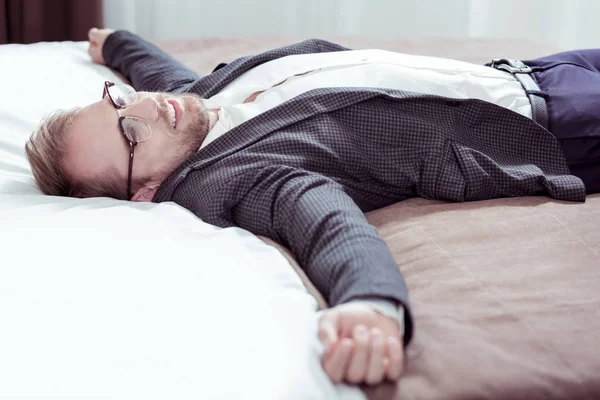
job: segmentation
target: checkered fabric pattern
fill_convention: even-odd
[[[534,122],[507,109],[478,100],[459,100],[402,91],[367,88],[328,88],[309,91],[238,126],[196,153],[163,182],[154,198],[154,202],[173,201],[192,211],[204,221],[221,227],[238,226],[257,234],[269,237],[292,250],[310,279],[332,305],[367,296],[391,298],[405,305],[405,341],[410,340],[412,326],[406,286],[388,247],[362,214],[414,196],[460,202],[510,196],[547,195],[560,200],[585,201],[585,188],[580,179],[570,174],[558,143],[550,133]],[[206,77],[200,78],[152,46],[127,33],[119,32],[106,43],[105,59],[131,79],[136,88],[157,91],[189,91],[204,97],[212,96],[248,69],[273,59],[292,54],[339,51],[345,48],[320,40],[311,40],[237,60]]]

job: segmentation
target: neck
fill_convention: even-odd
[[[209,126],[208,130],[209,132],[212,130],[219,118],[218,113],[219,110],[217,109],[210,109],[208,110],[209,118]]]
[[[206,112],[207,112],[208,122],[208,127],[204,132],[202,135],[200,143],[198,146],[199,147],[201,143],[203,143],[209,133],[214,127],[216,123],[219,119],[218,113],[219,109],[207,109]]]

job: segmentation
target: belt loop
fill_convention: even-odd
[[[493,59],[490,67],[498,69],[504,70],[513,74],[520,73],[531,73],[532,69],[519,60],[509,59]]]

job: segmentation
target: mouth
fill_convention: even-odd
[[[172,126],[175,130],[179,124],[183,115],[183,108],[181,104],[178,100],[174,99],[167,100],[168,108],[168,112]]]

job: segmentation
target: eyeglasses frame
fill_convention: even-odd
[[[102,97],[103,99],[107,96],[119,115],[118,124],[120,130],[123,137],[126,141],[130,149],[130,153],[128,167],[127,192],[129,201],[133,197],[131,192],[133,164],[135,149],[137,145],[149,139],[152,135],[151,129],[143,119],[131,116],[122,116],[119,111],[126,108],[129,106],[121,106],[115,102],[110,93],[109,88],[116,85],[114,82],[109,81],[105,81],[104,85],[104,89]],[[125,132],[125,128],[123,126],[123,121],[127,119],[138,120],[145,124],[150,131],[150,136],[146,139],[142,141],[133,141],[128,138]],[[136,102],[137,100],[137,91],[136,94]]]

